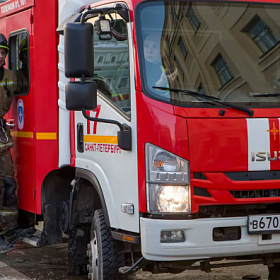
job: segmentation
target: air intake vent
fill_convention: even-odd
[[[273,189],[271,190],[258,190],[240,191],[230,191],[233,197],[240,199],[256,198],[273,197],[279,197],[280,195],[280,189]]]
[[[193,173],[193,179],[196,179],[207,180],[207,179],[204,175],[203,173],[195,172],[197,173]]]
[[[193,187],[193,189],[194,195],[206,197],[211,197],[211,196],[207,190],[203,188]]]

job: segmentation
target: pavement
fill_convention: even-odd
[[[68,244],[66,243],[42,247],[36,247],[33,245],[37,242],[29,242],[29,244],[22,242],[17,243],[15,250],[8,253],[0,255],[0,280],[23,280],[27,279],[38,280],[84,280],[88,279],[87,276],[73,277],[68,277],[67,272]],[[268,273],[266,266],[260,264],[256,265],[252,265],[235,267],[228,267],[213,269],[212,273],[207,273],[200,271],[186,271],[179,274],[161,274],[155,275],[148,272],[139,271],[130,276],[128,280],[212,280],[267,280]]]
[[[32,279],[28,277],[27,277],[23,274],[4,263],[0,261],[0,279],[3,280],[17,280]]]
[[[67,277],[67,243],[66,243],[38,248],[22,242],[16,245],[16,249],[6,254],[0,254],[0,280],[23,280],[27,279],[38,280],[86,280],[88,276],[72,277]],[[178,274],[162,274],[154,275],[149,272],[140,271],[130,276],[128,280],[245,280],[267,280],[267,269],[263,264],[238,267],[230,267],[214,269],[212,273],[207,273],[200,271],[188,271]]]

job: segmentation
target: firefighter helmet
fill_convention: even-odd
[[[5,49],[8,54],[9,51],[9,47],[7,43],[6,37],[2,34],[0,32],[0,48],[1,48]]]

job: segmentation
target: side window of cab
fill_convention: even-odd
[[[29,46],[29,35],[27,30],[22,30],[17,32],[10,34],[8,41],[10,48],[8,63],[8,68],[16,74],[18,83],[17,82],[18,87],[14,95],[27,95],[29,91],[30,85],[30,69]]]
[[[127,24],[121,17],[114,14],[106,15],[106,19],[110,20],[112,32],[112,38],[100,38],[94,30],[94,76],[90,79],[97,83],[98,90],[106,99],[106,100],[119,109],[129,117],[131,113],[130,82],[129,55],[129,49],[127,31]],[[90,22],[94,25],[97,19],[96,17],[88,20]]]

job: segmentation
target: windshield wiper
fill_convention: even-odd
[[[206,100],[210,100],[219,104],[235,109],[246,112],[250,117],[254,115],[254,111],[245,107],[243,107],[236,105],[231,104],[226,102],[220,101],[220,98],[215,97],[199,93],[194,91],[177,89],[164,87],[153,87],[153,88],[161,90],[167,90],[175,92],[181,92],[181,93],[196,97],[200,97],[206,99]]]
[[[280,97],[280,93],[267,93],[263,94],[257,94],[251,96],[255,97]]]
[[[163,90],[169,90],[175,92],[181,92],[189,95],[193,95],[194,97],[198,97],[202,98],[206,97],[210,99],[208,100],[220,100],[220,98],[211,96],[209,95],[202,94],[198,92],[189,90],[184,90],[171,88],[163,87],[155,87],[155,86],[152,88]]]

